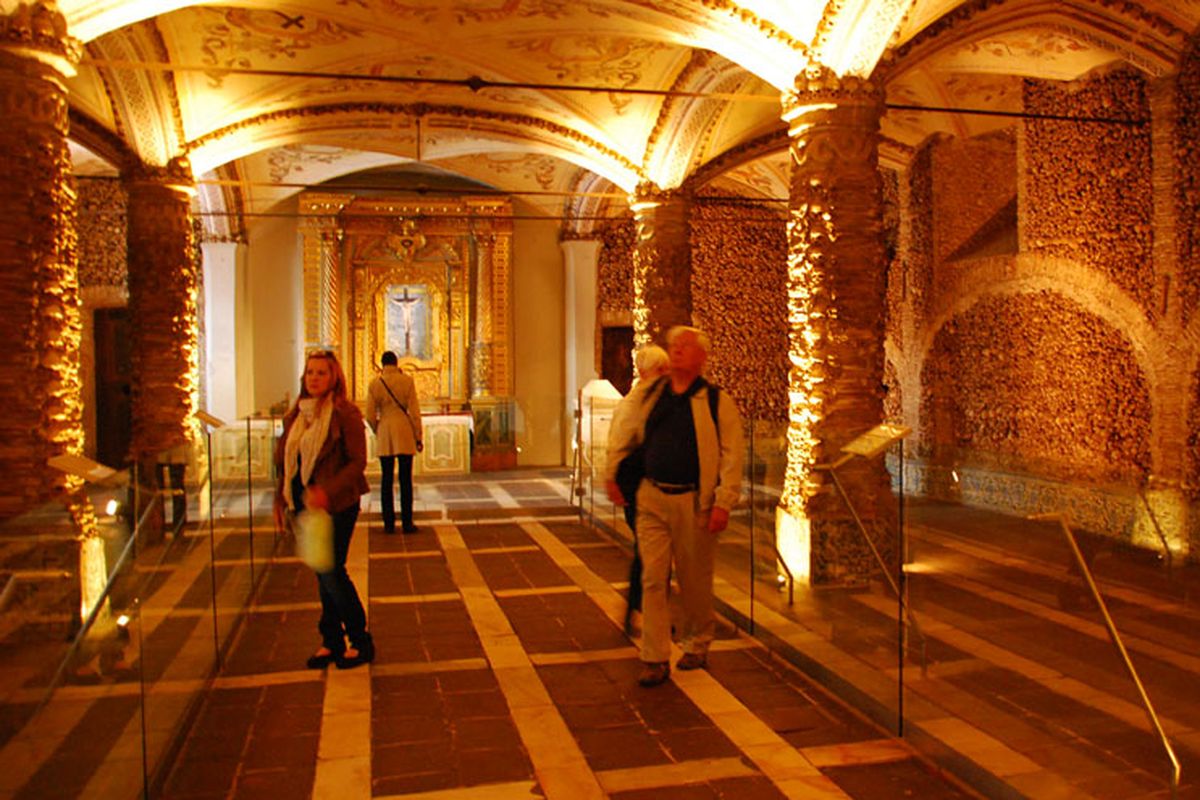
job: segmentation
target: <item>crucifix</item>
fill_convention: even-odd
[[[402,297],[393,297],[392,302],[398,305],[401,311],[404,328],[404,338],[405,340],[404,351],[405,356],[411,354],[412,344],[412,317],[415,304],[419,302],[420,298],[410,296],[408,287],[404,286]]]

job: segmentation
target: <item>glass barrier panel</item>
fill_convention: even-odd
[[[122,613],[131,620],[125,658],[137,660],[142,696],[142,718],[128,722],[124,735],[127,752],[134,752],[139,739],[148,779],[153,783],[165,770],[174,747],[213,676],[217,655],[213,633],[211,561],[207,532],[201,528],[201,490],[207,477],[203,448],[196,442],[137,462],[132,474],[139,493],[158,492],[159,506],[138,527],[136,558],[129,577],[135,602]]]
[[[0,763],[6,787],[23,788],[32,795],[83,789],[102,758],[81,759],[64,744],[68,734],[96,735],[102,752],[117,741],[115,731],[92,722],[100,704],[101,681],[112,680],[118,666],[106,655],[110,631],[72,646],[82,629],[84,596],[103,603],[103,591],[119,561],[122,543],[130,537],[120,518],[97,519],[96,504],[105,509],[108,496],[85,488],[70,502],[51,502],[0,523],[0,550],[3,554],[3,586],[0,590],[0,629],[3,639],[0,661],[4,701],[0,707]],[[139,706],[136,691],[109,703],[124,716]],[[74,696],[54,691],[67,683],[80,687]],[[107,488],[115,495],[121,494],[116,485]],[[140,760],[136,772],[140,781]]]
[[[1187,726],[1195,685],[1194,654],[1200,641],[1194,610],[1172,586],[1159,540],[1150,536],[1137,547],[1133,542],[1147,509],[1137,488],[1059,482],[1011,471],[913,463],[905,475],[907,483],[926,497],[909,497],[906,508],[909,549],[906,571],[910,604],[928,636],[928,673],[905,673],[905,705],[961,719],[1027,765],[1023,769],[1062,796],[1122,797],[1167,795],[1173,769],[1129,668],[1134,670],[1163,728],[1174,737]],[[999,508],[1028,508],[1028,517],[1000,513]],[[1113,641],[1113,630],[1128,654],[1127,663]]]
[[[901,709],[898,678],[900,629],[898,538],[899,506],[878,508],[856,493],[869,484],[862,476],[883,468],[878,455],[872,464],[859,457],[838,467],[837,481],[824,475],[828,520],[818,534],[811,533],[806,520],[795,520],[780,507],[787,467],[787,422],[780,420],[748,419],[744,421],[745,465],[742,504],[732,513],[729,529],[718,538],[716,585],[718,607],[733,620],[795,660],[803,668],[848,679],[862,678],[852,694],[869,697],[864,708],[880,723],[896,730]]]

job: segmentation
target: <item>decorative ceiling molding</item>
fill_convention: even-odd
[[[96,155],[120,170],[137,159],[137,155],[132,151],[124,140],[106,126],[74,108],[69,110],[69,138],[79,143]]]
[[[790,144],[787,129],[781,129],[735,146],[714,158],[696,170],[687,178],[685,185],[688,190],[697,192],[724,173],[732,171],[750,162],[782,152],[787,152]]]
[[[820,24],[810,52],[810,59],[831,69],[835,74],[862,77],[870,76],[891,41],[914,0],[830,0]]]
[[[1169,20],[1133,2],[1040,0],[970,0],[939,19],[897,49],[892,59],[883,68],[890,80],[918,65],[936,61],[941,54],[1006,33],[1047,29],[1058,31],[1088,45],[1105,51],[1156,78],[1174,71],[1185,47],[1186,33]]]
[[[230,159],[212,155],[221,151],[223,143],[236,137],[243,139],[241,151],[231,157],[241,157],[264,147],[247,145],[259,140],[262,134],[275,135],[273,128],[285,128],[297,141],[309,124],[327,134],[339,127],[339,118],[345,118],[345,130],[359,130],[365,118],[377,118],[390,129],[397,117],[426,121],[429,136],[440,126],[458,129],[459,133],[479,134],[488,128],[521,138],[543,142],[569,161],[583,160],[601,167],[600,171],[628,183],[630,176],[643,176],[640,167],[622,154],[576,131],[539,118],[458,107],[426,104],[394,105],[383,103],[347,103],[282,110],[256,116],[209,133],[188,143],[187,150],[195,162],[216,165]],[[275,146],[281,143],[277,139],[267,146]]]
[[[611,196],[612,193],[624,193],[612,183],[593,173],[581,171],[570,188],[571,194],[563,204],[564,230],[563,239],[586,239],[595,236],[597,227],[606,219],[618,216],[626,216],[632,214],[626,198],[616,199]]]
[[[221,167],[213,173],[209,173],[205,178],[214,178],[220,182],[207,183],[202,181],[197,183],[193,209],[201,226],[202,242],[223,242],[246,243],[248,239],[245,222],[245,204],[238,165],[233,163]]]
[[[99,71],[109,96],[118,129],[141,160],[149,164],[164,165],[181,153],[184,139],[181,110],[172,72],[153,70],[113,69],[101,67]],[[166,46],[155,24],[149,20],[90,43],[87,50],[93,57],[118,61],[166,61],[168,57]]]

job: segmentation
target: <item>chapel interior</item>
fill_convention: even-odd
[[[377,536],[378,464],[370,457],[360,565],[373,576],[372,619],[426,604],[464,603],[480,661],[506,689],[484,620],[501,608],[521,639],[508,579],[481,566],[503,549],[536,595],[532,548],[572,578],[589,568],[605,585],[573,584],[610,618],[625,584],[599,551],[629,555],[632,535],[603,493],[604,439],[613,404],[631,388],[634,352],[676,325],[696,325],[712,338],[706,374],[737,402],[747,436],[745,498],[719,551],[716,590],[730,657],[758,647],[872,723],[947,783],[923,797],[1200,797],[1200,704],[1195,699],[1200,488],[1200,0],[298,0],[228,4],[102,0],[0,0],[0,378],[0,634],[9,676],[0,694],[0,795],[47,798],[53,774],[81,773],[66,796],[189,797],[187,763],[213,706],[250,638],[288,623],[283,579],[296,565],[270,521],[272,445],[309,351],[335,351],[360,407],[385,349],[416,379],[428,438],[416,466],[419,518],[454,584],[406,576],[408,600],[384,588],[384,565],[423,557]],[[718,780],[761,780],[763,796],[888,797],[884,778],[797,784],[791,757],[820,774],[828,750],[803,749],[777,707],[750,705],[787,757],[741,755],[754,772],[697,783],[701,778],[616,776],[563,711],[581,754],[562,767],[509,693],[517,771],[502,784],[565,797],[594,796],[761,796]],[[353,769],[374,797],[455,788],[497,798],[496,782],[461,768],[447,784],[405,783],[378,738],[387,728],[369,707],[368,762]],[[320,730],[303,769],[257,772],[246,756],[231,759],[229,787],[195,797],[256,796],[236,787],[308,775],[297,796],[320,796],[341,774]],[[123,685],[150,725],[132,725],[80,769],[77,747]],[[555,696],[551,662],[526,641],[522,675]],[[373,667],[350,691],[377,701],[402,670]],[[465,540],[495,598],[483,606],[457,548]],[[149,670],[148,642],[189,659]],[[164,640],[181,607],[192,628]],[[150,704],[159,683],[173,700]]]

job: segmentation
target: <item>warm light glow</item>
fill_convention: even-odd
[[[1188,504],[1180,490],[1170,489],[1145,489],[1145,502],[1140,497],[1135,500],[1135,513],[1131,536],[1134,545],[1161,553],[1165,545],[1173,556],[1186,556],[1190,549],[1187,535],[1182,522],[1188,518]]]
[[[115,516],[120,508],[119,502],[115,499],[111,499],[106,503],[105,512],[108,516]]]
[[[834,238],[833,224],[820,205],[810,203],[793,208],[788,224],[789,245],[787,287],[788,291],[789,370],[789,425],[787,435],[787,468],[780,505],[796,516],[804,515],[808,497],[816,490],[812,472],[819,440],[816,429],[824,417],[822,386],[824,379],[824,366],[819,356],[824,336],[825,318],[822,302],[827,279],[821,255]]]
[[[122,614],[117,617],[116,623],[119,628],[123,628],[127,626],[130,622],[130,618],[127,614]]]
[[[812,55],[813,60],[823,64],[839,76],[852,75],[866,79],[871,73],[912,3],[888,0],[884,2],[835,4],[831,6],[832,16],[826,20],[825,34]]]
[[[789,104],[781,114],[782,120],[789,124],[789,135],[793,140],[802,137],[805,132],[814,126],[810,123],[800,123],[793,125],[793,121],[797,119],[803,119],[813,112],[832,110],[838,107],[833,103],[815,103],[811,104]]]
[[[776,542],[777,552],[797,583],[806,584],[810,583],[811,545],[811,536],[809,520],[804,516],[780,507],[776,510]]]
[[[755,35],[755,30],[731,17],[728,27],[708,30],[696,29],[682,43],[722,55],[781,91],[785,91],[792,86],[795,77],[808,63],[807,55],[780,39]],[[815,15],[814,21],[804,26],[815,29],[824,5],[813,3],[794,3],[790,5],[811,9]],[[807,42],[809,35],[804,35],[797,38]]]
[[[80,563],[81,619],[86,619],[103,595],[103,590],[107,581],[107,571],[104,538],[97,536],[89,536],[80,541]],[[107,604],[101,613],[107,610]]]

